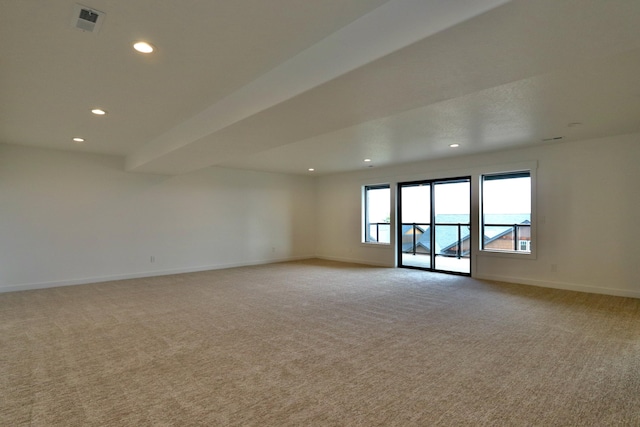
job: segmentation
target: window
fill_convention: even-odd
[[[531,253],[531,229],[532,225],[531,210],[531,171],[526,171],[512,172],[483,175],[481,179],[482,186],[481,215],[482,250],[517,253]]]
[[[364,186],[364,234],[363,241],[367,243],[380,243],[389,244],[391,232],[390,225],[390,185],[386,185]]]

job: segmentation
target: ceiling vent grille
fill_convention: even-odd
[[[105,13],[89,7],[79,4],[75,4],[73,9],[72,22],[73,27],[83,31],[95,33],[99,32],[105,17]]]

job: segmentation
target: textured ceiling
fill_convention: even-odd
[[[336,173],[364,168],[363,158],[370,158],[379,166],[543,143],[543,139],[562,135],[562,141],[640,132],[640,2],[624,0],[498,0],[284,1],[135,1],[95,0],[87,5],[107,13],[100,33],[85,33],[71,27],[72,1],[8,0],[0,3],[0,142],[124,156],[130,171],[177,174],[213,165],[291,173]],[[153,55],[143,56],[130,49],[132,41],[146,38],[159,48]],[[95,106],[103,106],[110,114],[99,118],[88,113]],[[80,146],[70,141],[75,135],[87,138]]]

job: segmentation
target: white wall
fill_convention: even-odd
[[[98,281],[126,277],[135,277],[318,256],[325,258],[390,266],[395,264],[394,247],[361,245],[361,185],[404,181],[476,174],[484,168],[523,162],[537,162],[537,259],[526,260],[474,254],[473,273],[475,277],[562,288],[640,297],[640,228],[636,218],[640,210],[638,184],[640,180],[640,134],[636,134],[406,165],[401,167],[368,169],[361,172],[317,178],[284,175],[213,168],[175,177],[126,173],[119,158],[0,144],[0,291]]]
[[[314,255],[315,183],[313,178],[215,168],[209,168],[193,173],[174,177],[126,173],[121,158],[57,151],[0,144],[0,291],[23,289],[198,270],[310,257]]]
[[[394,246],[381,247],[361,244],[361,185],[390,183],[393,189],[396,182],[478,174],[488,168],[525,162],[537,162],[537,259],[517,259],[474,252],[473,273],[474,277],[575,290],[640,297],[640,225],[637,218],[640,213],[640,134],[593,140],[571,142],[407,165],[400,167],[369,169],[361,172],[323,177],[318,180],[318,207],[319,229],[317,244],[317,255],[324,258],[392,266],[395,262]],[[473,204],[477,207],[477,192]]]

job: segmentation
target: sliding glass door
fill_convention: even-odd
[[[425,182],[423,183],[414,183],[400,184],[398,194],[400,220],[399,225],[399,265],[408,267],[431,268],[433,264],[431,251],[432,245],[431,226],[432,222],[431,203],[432,187],[431,183]]]
[[[470,274],[470,236],[470,196],[471,186],[469,177],[451,179],[401,183],[398,186],[398,243],[398,266],[461,274]]]

